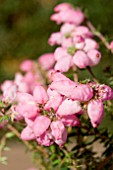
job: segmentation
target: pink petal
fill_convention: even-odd
[[[70,97],[70,98],[74,100],[85,101],[89,101],[93,96],[93,91],[91,87],[87,85],[83,84],[82,84],[78,85],[78,86],[74,88],[74,91],[73,89]]]
[[[26,129],[25,127],[21,133],[21,139],[24,140],[32,140],[36,138],[31,128],[27,126]]]
[[[35,119],[33,127],[33,131],[36,137],[39,137],[48,129],[51,122],[49,118],[45,116],[39,116]]]
[[[40,86],[36,86],[33,92],[33,94],[34,98],[37,103],[42,104],[46,103],[48,99],[48,97],[47,93],[43,87],[39,85]]]
[[[89,57],[83,52],[84,51],[78,50],[73,57],[73,63],[78,67],[82,69],[87,67],[88,66],[89,66],[90,61]]]
[[[63,116],[70,115],[80,112],[82,110],[80,104],[80,102],[78,101],[73,101],[70,99],[65,99],[59,107],[59,109],[57,111],[58,115]]]
[[[100,100],[91,100],[88,104],[87,109],[88,115],[90,119],[92,126],[95,128],[100,124],[103,118],[104,114],[104,109],[103,102]]]
[[[56,91],[61,94],[66,96],[67,97],[71,97],[69,96],[73,93],[72,92],[77,85],[78,84],[70,80],[62,80],[60,81],[56,81],[52,83],[51,84],[49,87],[51,89]]]

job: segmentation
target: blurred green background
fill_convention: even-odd
[[[65,1],[61,0],[34,0],[30,1],[26,0],[0,0],[0,83],[4,80],[13,78],[15,72],[18,71],[19,64],[23,59],[30,58],[36,59],[40,54],[47,52],[53,51],[55,49],[49,46],[47,42],[48,38],[52,32],[57,31],[58,27],[55,23],[50,21],[49,18],[53,11],[53,8],[56,4],[64,2],[69,2],[73,4],[81,7],[87,14],[90,19],[97,29],[99,29],[106,37],[110,42],[113,38],[113,18],[112,20],[113,12],[113,1],[105,0],[69,0]],[[94,68],[95,73],[97,78],[104,79],[102,75],[103,69],[113,63],[113,59],[112,55],[107,52],[103,45],[101,45],[101,48],[103,56],[102,61],[100,65]],[[88,78],[87,72],[83,72],[85,73],[80,76],[84,75]]]

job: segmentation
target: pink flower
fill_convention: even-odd
[[[63,145],[66,141],[67,137],[67,133],[64,125],[61,121],[54,121],[52,122],[50,127],[51,127],[53,137],[55,138],[55,142],[60,146],[64,146]]]
[[[36,104],[35,100],[33,96],[27,93],[17,93],[17,103],[18,103],[16,107],[15,108],[16,112],[17,112],[23,116],[24,117],[29,118],[33,118],[39,115],[40,108],[39,110],[39,108]]]
[[[61,47],[60,47],[56,48],[56,49],[54,53],[55,60],[57,61],[64,56],[67,56],[68,54],[66,49]]]
[[[41,83],[37,81],[40,80],[40,75],[36,74],[32,72],[27,72],[24,76],[23,81],[27,84],[28,88],[28,93],[32,94],[34,89],[36,86],[41,84]]]
[[[25,104],[19,103],[15,108],[16,112],[22,115],[23,117],[31,119],[29,118],[32,118],[37,117],[39,114],[39,107],[35,105],[37,104],[32,103],[28,104],[23,103]]]
[[[55,32],[57,33],[52,33],[48,41],[49,45],[53,46],[56,45],[60,45],[62,41],[60,40],[62,40],[62,36],[60,32]]]
[[[64,11],[68,9],[71,9],[72,8],[71,4],[67,3],[60,3],[62,4],[57,4],[59,5],[55,6],[54,11],[57,12]]]
[[[53,90],[50,88],[47,89],[47,93],[49,97],[49,98],[53,98],[55,96],[59,95],[59,93],[57,91]]]
[[[77,116],[73,114],[73,115],[62,116],[60,119],[63,123],[65,126],[80,126],[80,121]]]
[[[25,117],[24,119],[28,127],[29,126],[31,129],[34,123],[35,118],[29,118]]]
[[[91,32],[88,28],[89,27],[83,26],[79,26],[75,28],[77,29],[76,30],[73,34],[74,36],[77,35],[85,37],[84,38],[90,37],[94,36],[93,35]]]
[[[103,85],[99,85],[98,94],[99,98],[103,100],[103,101],[106,100],[112,100],[113,98],[113,91],[109,86],[102,84]]]
[[[25,72],[31,71],[35,69],[35,64],[33,60],[26,60],[22,62],[20,66],[20,69]]]
[[[65,23],[65,22],[70,23],[72,23],[76,25],[80,25],[83,21],[84,19],[84,15],[81,10],[77,9],[76,10],[73,8],[69,8],[71,9],[63,10],[61,11],[52,15],[50,19],[54,21],[58,24]]]
[[[62,43],[61,44],[63,48],[68,48],[73,46],[73,42],[72,38],[65,38],[65,36],[62,40]]]
[[[17,101],[18,103],[27,104],[34,104],[35,102],[35,100],[33,96],[27,93],[22,92],[18,92],[17,95]]]
[[[54,68],[55,68],[55,70],[62,72],[66,72],[71,68],[72,64],[72,56],[71,55],[68,55],[64,56],[58,60]]]
[[[48,100],[48,96],[45,90],[42,86],[36,86],[33,92],[33,94],[34,98],[37,103],[42,104],[46,103]]]
[[[18,88],[18,91],[21,92],[29,92],[29,88],[27,83],[25,82],[24,77],[21,73],[16,73],[15,76],[15,80],[13,81],[17,84]]]
[[[65,130],[62,135],[62,138],[60,139],[55,140],[55,143],[59,145],[60,147],[64,147],[62,146],[66,143],[67,137],[67,131]]]
[[[87,55],[90,60],[89,65],[90,66],[92,67],[93,66],[97,65],[99,62],[101,58],[101,54],[98,50],[94,49],[93,49],[89,51],[88,51]]]
[[[80,50],[78,50],[73,57],[73,63],[78,67],[82,69],[87,67],[88,66],[89,66],[90,61],[89,57],[85,54],[86,53]]]
[[[14,84],[14,82],[10,80],[6,80],[1,84],[0,88],[3,92],[4,91],[10,87]]]
[[[81,84],[79,85],[73,89],[71,94],[70,97],[72,100],[78,100],[83,102],[88,101],[92,98],[94,94],[93,95],[93,90],[92,89],[89,85]]]
[[[34,140],[36,138],[34,134],[32,129],[31,128],[27,126],[28,127],[25,127],[21,133],[21,139],[24,140]]]
[[[88,115],[90,119],[92,126],[95,128],[100,124],[103,118],[104,114],[104,109],[103,102],[100,100],[91,100],[88,104],[87,109]]]
[[[85,40],[82,36],[78,35],[74,36],[73,39],[74,45],[76,49],[83,49],[85,45]]]
[[[61,103],[63,99],[61,95],[59,94],[57,95],[56,95],[50,98],[47,102],[44,107],[44,109],[50,111],[52,109],[54,109],[55,113],[56,112]]]
[[[82,110],[80,104],[80,102],[78,101],[71,101],[73,100],[66,98],[68,99],[65,99],[59,107],[57,111],[57,114],[61,116],[65,116],[74,114],[80,112]]]
[[[60,30],[61,34],[67,35],[74,31],[76,27],[75,26],[74,24],[66,23],[62,25]]]
[[[72,92],[77,85],[77,83],[70,80],[60,80],[62,81],[58,81],[52,82],[50,86],[48,87],[53,90],[54,90],[63,95],[67,97],[70,97],[72,93]]]
[[[54,142],[54,140],[50,130],[48,130],[41,135],[41,136],[36,139],[37,141],[40,145],[49,146],[53,144]]]
[[[54,54],[52,53],[47,53],[42,55],[41,55],[38,60],[38,61],[40,65],[44,70],[48,70],[52,68],[55,62]]]
[[[83,50],[86,52],[87,52],[93,49],[98,49],[99,48],[99,44],[94,40],[90,38],[86,38],[85,41],[85,45]]]
[[[49,118],[46,116],[38,116],[35,120],[33,126],[33,131],[36,137],[39,137],[46,132],[46,131],[49,127],[51,122]]]
[[[16,101],[17,92],[18,88],[16,84],[14,82],[12,85],[7,88],[5,88],[4,92],[3,90],[3,95],[2,100],[7,103],[12,103]]]
[[[55,81],[66,80],[70,81],[70,79],[68,78],[60,72],[59,71],[55,71],[51,73],[51,77],[52,81]]]

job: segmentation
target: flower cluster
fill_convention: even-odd
[[[104,84],[100,84],[96,82],[89,81],[85,84],[73,81],[64,75],[64,72],[68,72],[70,68],[77,67],[81,69],[94,66],[98,64],[101,58],[101,54],[98,50],[99,46],[97,42],[93,39],[93,35],[89,29],[85,25],[80,25],[84,20],[85,16],[80,9],[74,9],[71,5],[67,3],[62,4],[58,5],[54,8],[55,14],[51,15],[51,20],[56,21],[57,25],[63,23],[60,29],[60,31],[51,35],[48,41],[50,45],[58,45],[54,53],[48,53],[44,54],[38,58],[38,61],[29,60],[25,60],[20,66],[20,70],[25,73],[16,73],[14,80],[6,80],[1,86],[2,95],[1,98],[2,103],[4,106],[1,110],[1,115],[9,115],[14,122],[20,121],[24,121],[24,127],[21,133],[21,140],[36,140],[40,145],[51,146],[54,142],[61,147],[63,146],[67,139],[68,134],[67,129],[68,126],[80,127],[81,124],[80,117],[87,113],[90,119],[91,124],[95,128],[100,124],[104,115],[104,101],[113,99],[113,90],[108,86]],[[45,79],[49,79],[49,83],[48,87]],[[8,122],[2,122],[1,127]]]
[[[80,10],[81,9],[75,9],[67,3],[63,3],[55,7],[54,10],[56,13],[51,16],[51,19],[57,23],[58,24],[64,23],[61,27],[59,32],[53,33],[50,37],[48,41],[51,46],[56,45],[60,46],[61,47],[57,47],[54,54],[56,62],[54,69],[63,72],[67,72],[71,67],[76,66],[81,69],[83,69],[89,66],[94,66],[98,64],[101,58],[101,53],[98,51],[99,45],[93,38],[93,35],[89,29],[84,25],[80,25],[84,20],[85,16],[84,15]]]

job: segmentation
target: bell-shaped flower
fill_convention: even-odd
[[[85,45],[83,49],[86,53],[87,52],[93,49],[98,49],[99,48],[99,44],[94,40],[90,38],[86,38],[85,41]]]
[[[37,103],[42,104],[46,103],[48,100],[48,96],[46,91],[43,87],[39,85],[40,86],[36,86],[33,92],[33,94],[34,98]]]
[[[23,103],[25,104],[19,103],[15,108],[16,112],[20,114],[25,118],[30,118],[28,119],[36,117],[39,115],[39,107],[35,104],[34,103],[32,104],[33,103],[29,104],[31,103],[27,104]]]
[[[4,90],[3,93],[2,100],[7,103],[12,103],[16,101],[17,93],[18,87],[14,82],[13,84]]]
[[[60,29],[60,31],[64,36],[68,35],[75,30],[76,26],[74,24],[66,23],[62,25]]]
[[[50,111],[52,109],[54,109],[55,113],[62,102],[63,98],[59,93],[58,95],[56,95],[50,98],[47,102],[44,107],[44,109]]]
[[[83,36],[85,38],[90,37],[94,36],[93,35],[89,29],[88,27],[84,26],[80,26],[76,27],[76,29],[74,33],[73,32],[73,36],[80,35],[78,36]]]
[[[73,63],[78,67],[82,69],[87,68],[85,67],[89,66],[90,60],[86,53],[80,50],[78,50],[73,57]]]
[[[33,127],[33,131],[36,137],[40,137],[43,133],[45,133],[48,128],[49,128],[51,121],[47,116],[39,116],[35,119],[32,129]]]
[[[20,136],[22,140],[32,140],[36,139],[36,136],[34,134],[32,129],[28,126],[26,127],[25,127],[21,133],[21,136]]]
[[[72,64],[72,56],[71,55],[68,55],[64,56],[58,60],[54,68],[55,68],[55,70],[62,72],[66,72],[71,68]]]
[[[97,65],[100,61],[101,57],[101,53],[97,50],[95,49],[91,49],[93,50],[88,51],[87,55],[90,60],[89,65],[90,66],[92,67],[93,66]]]
[[[103,118],[104,114],[104,106],[102,101],[100,100],[91,100],[88,104],[87,108],[87,112],[91,122],[92,126],[95,128],[100,124]]]
[[[80,102],[78,101],[72,101],[72,100],[67,98],[67,99],[64,100],[59,107],[57,111],[57,114],[61,116],[65,116],[74,114],[80,112],[82,110],[80,104]]]
[[[35,100],[33,96],[30,94],[22,92],[17,92],[17,102],[23,104],[35,104]]]
[[[68,55],[67,50],[65,48],[59,47],[57,48],[56,49],[54,53],[55,60],[57,61],[64,56]]]
[[[55,143],[61,147],[64,147],[62,146],[66,143],[67,137],[67,133],[66,128],[62,135],[62,138],[61,139],[57,139],[56,138]]]
[[[102,84],[103,85],[99,85],[98,94],[99,98],[103,100],[103,101],[106,100],[112,100],[113,98],[113,91],[109,86]]]
[[[29,59],[30,60],[26,60],[21,63],[20,68],[22,71],[26,72],[31,71],[35,69],[35,65],[34,61]]]
[[[62,80],[66,80],[69,81],[70,79],[65,76],[65,75],[58,71],[55,71],[51,73],[51,78],[53,82]]]
[[[80,121],[77,116],[73,114],[74,115],[69,115],[60,117],[60,119],[63,123],[65,126],[80,126]]]
[[[67,3],[63,3],[56,5],[54,9],[55,12],[66,11],[64,10],[71,9],[72,8],[71,4]]]
[[[45,146],[49,146],[53,144],[54,142],[54,140],[50,130],[47,130],[46,132],[41,135],[41,136],[36,139],[39,144]]]
[[[48,70],[52,68],[55,62],[54,54],[52,53],[48,53],[41,55],[38,60],[39,64],[44,70]]]
[[[53,46],[56,45],[60,45],[62,41],[62,34],[59,32],[55,32],[57,33],[52,33],[48,41],[49,45]]]
[[[63,134],[65,130],[65,126],[64,125],[61,121],[57,120],[58,121],[53,121],[50,126],[52,131],[52,134],[56,140],[58,140],[62,138],[62,134]]]
[[[72,93],[72,92],[77,85],[77,83],[70,80],[59,80],[61,81],[56,81],[51,83],[49,87],[50,89],[54,90],[63,95],[67,97],[70,97]]]
[[[82,102],[89,101],[93,96],[94,95],[93,92],[92,88],[88,85],[82,84],[78,85],[78,86],[73,89],[75,90],[72,90],[72,92],[70,96],[71,99],[74,100],[78,100]]]

